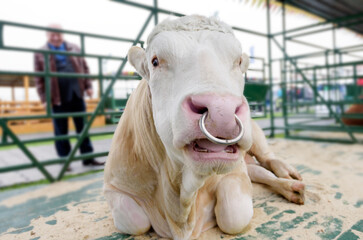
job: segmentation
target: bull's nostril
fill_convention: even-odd
[[[203,113],[208,111],[208,108],[204,106],[200,106],[193,103],[191,99],[189,99],[188,102],[189,107],[192,112],[199,114],[203,114]]]
[[[235,111],[235,114],[238,114],[239,110],[240,112],[241,106],[238,106]]]

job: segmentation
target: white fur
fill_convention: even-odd
[[[232,29],[230,26],[220,21],[214,17],[206,18],[202,16],[194,15],[181,18],[176,21],[165,20],[165,21],[156,26],[150,34],[147,42],[148,44],[152,41],[155,36],[161,32],[170,31],[176,32],[181,31],[188,31],[188,32],[205,30],[214,31],[230,34],[234,36]]]
[[[214,18],[206,18],[198,16],[189,16],[172,21],[166,21],[158,25],[149,36],[146,52],[146,62],[142,59],[130,61],[137,69],[141,69],[141,74],[148,79],[151,93],[154,118],[157,131],[170,157],[176,160],[185,162],[181,148],[192,140],[193,136],[185,136],[186,130],[195,124],[188,121],[180,106],[183,100],[189,95],[194,95],[206,93],[213,93],[223,95],[231,95],[243,98],[244,80],[242,73],[247,71],[249,61],[247,55],[243,54],[239,41],[235,38],[230,27]],[[243,122],[246,127],[245,140],[250,139],[250,120]],[[152,65],[151,61],[157,55],[161,65],[155,69]],[[147,66],[142,68],[135,66],[143,61]],[[240,143],[247,148],[251,147],[251,140],[247,143]],[[242,65],[237,65],[242,57]],[[149,70],[144,73],[144,69]]]
[[[211,204],[217,201],[216,216],[226,234],[241,232],[249,222],[252,216],[251,185],[242,155],[252,146],[251,120],[247,101],[243,95],[244,83],[243,73],[248,69],[248,56],[242,53],[241,45],[234,35],[230,27],[214,18],[206,18],[198,16],[188,16],[172,21],[165,21],[157,26],[150,35],[146,51],[138,47],[132,47],[129,52],[129,61],[146,80],[151,97],[152,118],[147,119],[149,123],[153,122],[166,154],[166,159],[160,159],[160,163],[151,165],[156,169],[154,174],[149,170],[152,181],[148,183],[157,189],[149,195],[143,187],[132,189],[134,176],[110,176],[109,171],[116,172],[110,166],[105,175],[109,179],[121,178],[125,181],[107,180],[117,182],[117,187],[132,194],[137,199],[133,211],[139,213],[142,208],[149,217],[154,229],[162,236],[178,239],[189,239],[192,235],[199,236],[202,230],[212,227],[214,223],[213,212],[204,214],[205,209],[211,210]],[[216,97],[222,98],[227,96],[242,102],[245,109],[240,117],[245,129],[244,137],[238,144],[240,156],[234,161],[215,160],[208,162],[198,162],[187,153],[186,146],[194,140],[204,138],[198,126],[198,122],[189,117],[181,104],[191,96],[211,94]],[[147,156],[134,156],[132,148],[130,157],[126,159],[119,153],[114,150],[109,158],[120,168],[126,164],[130,168],[134,164],[143,164],[138,158],[146,160]],[[118,130],[134,140],[132,127],[127,128],[134,119],[123,118]],[[230,176],[237,181],[237,185],[232,187],[223,187],[230,177],[219,183],[223,176]],[[135,140],[129,144],[120,139],[121,135],[117,135],[116,139],[126,145],[140,150],[139,142]],[[147,229],[148,224],[142,217],[135,220],[143,221],[142,229],[130,229],[134,232]],[[146,126],[145,117],[145,111],[141,111],[137,118]],[[128,216],[117,211],[113,214],[116,220]],[[120,230],[127,229],[119,221],[114,222],[119,225]],[[160,64],[155,67],[152,63],[156,57]],[[136,93],[145,92],[140,98],[144,98],[148,91],[140,90]],[[126,106],[125,114],[130,117],[130,110]],[[124,165],[116,163],[119,155]],[[135,107],[137,100],[133,98],[131,105]],[[158,204],[163,204],[163,208],[152,208]],[[114,141],[113,145],[116,150],[118,143]],[[200,212],[201,216],[196,216],[196,211]],[[228,221],[229,227],[223,224]],[[145,79],[142,87],[145,89]],[[131,223],[136,219],[130,218]],[[158,184],[153,185],[156,179]],[[145,109],[144,105],[139,109]]]
[[[129,52],[129,61],[144,78],[129,100],[115,133],[105,168],[105,196],[112,211],[115,225],[121,232],[132,234],[141,234],[147,232],[151,225],[160,237],[179,239],[197,239],[201,233],[213,227],[217,223],[221,230],[228,234],[241,233],[249,223],[253,215],[252,194],[252,186],[247,170],[253,180],[270,186],[291,201],[301,204],[303,200],[304,185],[296,180],[288,179],[280,179],[280,177],[301,179],[295,168],[278,160],[268,147],[263,131],[251,119],[247,101],[243,95],[244,87],[243,73],[247,71],[249,62],[247,54],[242,54],[241,46],[227,25],[213,18],[206,18],[198,16],[188,16],[172,21],[165,21],[156,27],[149,38],[146,51],[138,47],[132,47]],[[243,123],[245,131],[243,138],[238,142],[238,154],[231,161],[221,158],[204,159],[203,156],[217,156],[209,153],[201,155],[192,149],[191,141],[205,137],[198,126],[201,112],[191,105],[191,100],[199,97],[215,104],[207,112],[212,116],[215,112],[221,121],[210,128],[228,139],[225,119],[232,119],[233,126],[236,113]],[[247,168],[246,161],[250,162],[253,155],[261,165]],[[156,57],[159,61],[159,65],[155,67],[151,63]]]

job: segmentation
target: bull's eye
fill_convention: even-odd
[[[157,57],[156,56],[154,57],[153,58],[151,62],[154,67],[160,66],[159,65],[159,61]]]
[[[239,62],[239,66],[241,66],[242,62],[242,57],[240,57]]]

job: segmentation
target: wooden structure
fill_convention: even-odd
[[[46,113],[46,112],[40,101],[29,101],[29,88],[36,86],[33,78],[26,76],[0,75],[0,87],[11,87],[11,101],[3,101],[0,94],[0,117],[19,116],[41,115]],[[8,125],[13,132],[17,134],[48,132],[53,131],[52,119],[31,119],[29,120],[17,120],[9,121]],[[90,99],[86,100],[86,104],[87,112],[93,112],[99,102],[99,98],[94,99]],[[15,87],[23,87],[25,95],[25,99],[21,101],[16,100],[15,91]],[[105,125],[105,116],[97,116],[92,125],[93,127]],[[75,129],[71,118],[69,118],[69,124],[71,130]],[[0,135],[2,130],[0,127]]]

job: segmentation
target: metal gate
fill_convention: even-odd
[[[3,131],[0,146],[17,145],[32,163],[0,168],[0,173],[31,168],[38,168],[49,181],[61,180],[67,168],[72,161],[95,157],[106,156],[109,152],[101,152],[76,156],[76,153],[85,137],[110,134],[114,132],[89,133],[90,127],[97,115],[120,115],[120,111],[105,111],[104,104],[113,86],[117,80],[140,79],[140,76],[122,76],[122,72],[127,61],[127,57],[114,57],[85,53],[85,38],[94,38],[118,41],[130,43],[130,46],[138,44],[143,48],[144,42],[140,40],[150,22],[154,19],[154,24],[158,24],[158,14],[160,13],[183,16],[183,14],[158,7],[157,0],[150,6],[134,2],[121,0],[114,0],[120,3],[148,10],[149,14],[137,36],[133,39],[98,35],[82,32],[54,29],[24,24],[0,21],[0,50],[6,50],[35,53],[40,52],[47,59],[50,54],[61,54],[57,51],[5,46],[4,41],[4,26],[9,26],[46,31],[60,32],[80,37],[81,53],[62,52],[62,54],[98,59],[99,71],[97,75],[55,73],[50,71],[49,64],[46,60],[44,72],[22,72],[0,71],[0,75],[40,76],[45,78],[47,107],[45,115],[20,116],[4,117],[0,119],[0,125]],[[349,78],[354,80],[352,84],[357,83],[357,79],[361,77],[357,72],[357,66],[363,63],[362,59],[355,62],[342,62],[342,57],[346,54],[351,54],[355,51],[362,51],[363,45],[340,48],[326,49],[319,45],[296,40],[300,31],[328,24],[327,30],[335,31],[335,29],[361,23],[363,14],[327,21],[312,25],[288,30],[285,29],[285,1],[282,4],[282,13],[283,31],[278,33],[271,33],[270,0],[266,0],[267,34],[238,27],[233,27],[234,30],[257,36],[266,38],[268,47],[267,58],[259,58],[262,62],[262,69],[250,69],[250,71],[257,71],[263,74],[263,88],[270,92],[269,97],[270,106],[268,110],[270,126],[263,129],[269,133],[270,137],[274,137],[276,130],[284,131],[285,137],[292,138],[321,140],[325,141],[358,142],[353,133],[363,132],[363,127],[350,127],[344,124],[341,119],[344,115],[344,106],[353,103],[363,103],[359,96],[361,90],[353,87],[351,99],[335,99],[327,98],[319,91],[319,87],[323,82],[328,89],[336,87],[339,79]],[[96,108],[93,113],[73,113],[55,114],[51,112],[50,97],[50,77],[77,77],[98,79],[100,83],[100,90],[103,94]],[[90,117],[80,134],[28,140],[22,141],[8,126],[7,122],[15,120],[44,119],[74,116]],[[29,150],[27,144],[37,142],[51,141],[71,138],[77,139],[76,143],[68,157],[47,160],[40,162]],[[276,127],[272,89],[274,85],[272,67],[273,63],[280,63],[281,69],[282,104],[284,127]],[[312,46],[323,50],[317,53],[295,56],[290,56],[286,48],[286,41],[293,41]],[[344,132],[349,136],[348,140],[331,138],[324,139],[307,136],[293,135],[298,130]],[[300,101],[296,95],[289,97],[288,92],[293,85],[305,84],[312,92],[312,98],[308,101]],[[327,62],[323,65],[307,66],[302,67],[300,60],[317,55],[329,56],[334,55],[338,59],[332,63]],[[119,60],[121,62],[115,76],[107,76],[102,71],[102,61],[105,59]],[[329,70],[343,67],[352,67],[352,75],[348,76],[331,75]],[[57,177],[53,177],[44,167],[53,164],[64,164]],[[273,59],[271,48],[273,43],[283,52],[283,58]],[[317,106],[324,106],[327,112],[326,116],[318,116],[310,110]],[[315,123],[322,119],[334,119],[332,126],[323,126]],[[267,116],[265,97],[260,96],[256,103],[264,106],[264,116]],[[253,92],[262,90],[256,84],[247,82]],[[328,75],[319,78],[320,69],[328,69]],[[106,89],[102,89],[103,80],[112,80]],[[348,117],[361,118],[363,114],[352,114]],[[290,119],[304,119],[297,122],[291,123]],[[277,39],[280,35],[283,39],[281,44]],[[313,34],[313,31],[304,34]],[[331,95],[336,93],[327,93]],[[340,112],[336,109],[340,108]]]

